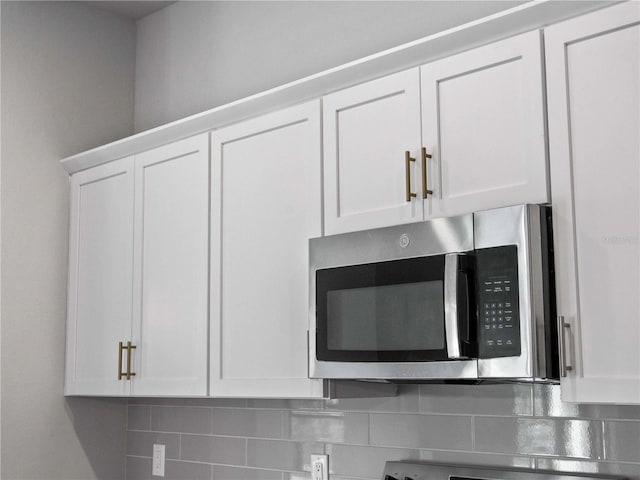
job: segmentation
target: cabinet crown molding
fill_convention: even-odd
[[[280,108],[303,102],[372,79],[430,62],[443,57],[557,22],[611,5],[615,2],[605,0],[589,1],[561,2],[550,0],[537,0],[467,23],[428,36],[285,84],[125,138],[92,149],[60,160],[63,168],[70,174],[147,150],[193,135],[218,128]]]

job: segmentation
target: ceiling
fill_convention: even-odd
[[[133,20],[137,20],[169,5],[175,3],[175,1],[157,1],[153,0],[135,1],[112,0],[110,1],[88,1],[87,3],[102,9],[110,11],[119,15]]]

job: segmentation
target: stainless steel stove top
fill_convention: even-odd
[[[595,480],[624,480],[624,477],[616,476],[553,472],[549,471],[511,468],[459,465],[452,465],[428,463],[387,462],[385,468],[382,480],[584,480],[588,479]]]

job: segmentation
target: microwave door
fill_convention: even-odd
[[[472,287],[472,277],[467,269],[468,257],[461,255],[434,255],[430,256],[317,270],[315,275],[316,309],[315,330],[310,341],[312,353],[310,374],[315,378],[406,379],[440,379],[477,378],[477,364],[475,360],[464,360],[469,357],[472,329],[469,317]],[[455,299],[455,305],[446,307],[447,299]],[[455,279],[447,281],[447,264],[450,277]],[[455,322],[448,321],[447,317],[455,317]]]

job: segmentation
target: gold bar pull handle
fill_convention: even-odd
[[[415,162],[415,158],[412,158],[409,151],[405,151],[405,167],[406,189],[406,201],[411,203],[411,199],[417,196],[416,193],[411,193],[411,162]]]
[[[125,347],[123,346],[123,342],[119,342],[118,364],[118,380],[121,380],[125,374],[122,370],[122,354]]]
[[[427,159],[432,158],[432,155],[427,153],[427,149],[423,146],[421,150],[422,156],[422,178],[423,198],[427,198],[427,196],[433,194],[433,190],[429,189],[428,190],[427,173]]]
[[[131,372],[131,359],[132,349],[136,349],[136,346],[132,344],[133,343],[129,341],[128,343],[127,341],[127,347],[126,347],[128,352],[127,355],[127,364],[126,379],[130,381],[131,377],[137,375],[133,372]]]

